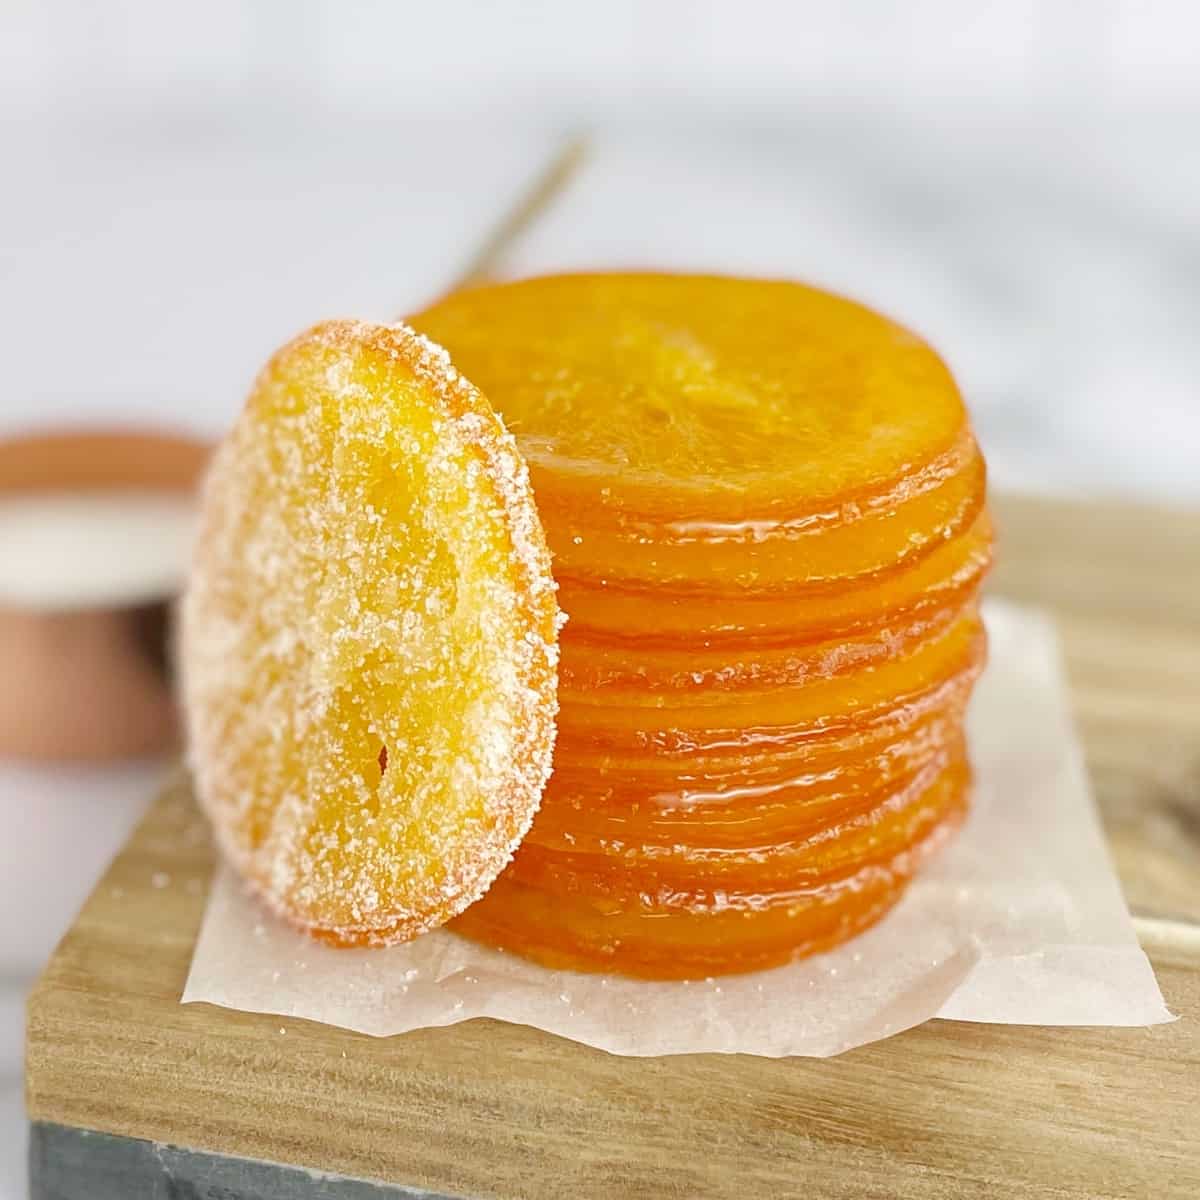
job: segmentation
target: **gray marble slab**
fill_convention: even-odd
[[[466,1200],[420,1189],[364,1181],[277,1164],[222,1156],[50,1123],[33,1122],[29,1134],[29,1200]]]

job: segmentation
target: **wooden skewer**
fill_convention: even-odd
[[[491,229],[453,282],[454,289],[481,283],[495,276],[502,260],[517,240],[551,205],[563,192],[585,160],[589,150],[589,140],[585,134],[577,134],[568,138],[512,206]]]

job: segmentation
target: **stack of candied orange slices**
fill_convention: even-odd
[[[971,783],[962,718],[986,650],[977,597],[992,554],[983,463],[957,388],[937,354],[907,331],[857,304],[799,284],[712,277],[614,274],[548,277],[455,292],[404,326],[330,321],[295,340],[269,362],[210,471],[180,637],[183,698],[197,792],[228,858],[279,914],[337,945],[394,944],[440,925],[550,966],[671,980],[756,970],[835,946],[880,918],[964,815]]]
[[[540,809],[509,868],[451,928],[551,966],[659,978],[688,978],[759,969],[834,946],[873,923],[895,903],[924,856],[940,844],[964,815],[971,780],[962,730],[965,705],[985,655],[977,592],[990,560],[991,530],[985,506],[985,468],[955,383],[937,354],[909,332],[859,304],[798,284],[713,277],[603,274],[549,277],[460,291],[412,319],[490,399],[527,461],[568,624],[561,637],[557,748]]]

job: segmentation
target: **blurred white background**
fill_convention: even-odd
[[[1040,489],[1117,488],[1171,497],[1200,496],[1200,135],[1200,8],[1134,0],[800,4],[778,2],[438,3],[212,2],[205,5],[8,1],[0,53],[0,131],[6,180],[0,199],[0,318],[8,335],[0,430],[35,421],[130,415],[216,433],[229,420],[255,367],[278,341],[320,315],[397,313],[444,285],[564,129],[589,129],[599,150],[576,192],[512,268],[624,261],[750,270],[825,281],[890,310],[937,342],[962,377],[1000,483]]]
[[[0,303],[4,372],[0,433],[49,424],[136,421],[218,434],[236,410],[254,369],[280,341],[322,315],[394,316],[446,286],[568,130],[588,130],[595,151],[559,205],[514,251],[509,270],[624,263],[748,271],[815,279],[889,310],[936,342],[958,373],[976,415],[997,482],[1030,490],[1118,491],[1181,503],[1200,498],[1200,5],[1139,0],[1008,0],[1002,3],[871,0],[826,4],[680,0],[427,4],[282,0],[181,5],[152,0],[5,0],[0,9]],[[18,998],[31,963],[46,950],[98,864],[69,851],[70,871],[44,871],[55,898],[5,917],[0,963],[0,1196],[21,1195]],[[22,776],[0,763],[0,800],[28,804]],[[50,913],[30,934],[29,913]]]

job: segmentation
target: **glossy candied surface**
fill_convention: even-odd
[[[970,775],[961,726],[965,702],[986,654],[976,597],[992,551],[984,465],[952,378],[930,348],[888,320],[837,297],[793,284],[687,276],[591,275],[492,285],[454,294],[415,319],[478,379],[513,429],[528,460],[569,625],[564,635],[557,765],[535,822],[506,873],[454,927],[552,966],[675,979],[756,969],[835,945],[879,918],[895,901],[922,857],[942,842],[965,810]]]
[[[730,763],[730,771],[747,770],[749,764],[799,757],[815,747],[870,739],[897,721],[916,718],[941,707],[948,697],[968,695],[986,660],[986,640],[980,636],[965,651],[961,659],[950,665],[946,675],[917,691],[895,698],[895,706],[882,705],[874,709],[854,711],[799,724],[741,725],[708,729],[671,727],[669,714],[658,728],[599,729],[577,724],[560,726],[558,762],[579,761],[621,762],[651,770],[650,763],[661,762],[667,773],[704,763],[709,771],[715,763]]]
[[[443,352],[404,327],[330,321],[280,350],[263,371],[206,484],[198,549],[182,615],[183,694],[197,791],[228,857],[281,915],[318,936],[340,944],[401,942],[448,919],[476,898],[503,868],[533,817],[550,765],[554,728],[558,616],[547,551],[524,468],[513,443],[479,392],[458,375]]]
[[[591,702],[676,704],[709,703],[728,695],[780,687],[805,686],[837,676],[843,676],[896,659],[946,630],[960,615],[960,606],[951,605],[863,632],[811,642],[786,642],[780,645],[748,643],[739,648],[725,641],[707,644],[700,640],[690,649],[671,644],[640,647],[574,630],[563,638],[560,665],[560,697],[580,696]]]
[[[966,420],[958,390],[940,358],[915,335],[857,303],[797,283],[664,274],[555,275],[459,291],[411,319],[414,326],[447,348],[465,374],[482,388],[517,436],[542,504],[617,512],[652,520],[731,521],[798,517],[823,511],[829,504],[894,493],[952,451]]]
[[[614,845],[667,847],[690,842],[733,848],[762,846],[774,839],[794,838],[869,800],[882,798],[937,758],[960,734],[961,711],[956,708],[931,718],[877,748],[846,750],[840,745],[824,752],[815,747],[809,755],[730,776],[700,776],[690,773],[659,779],[616,766],[591,771],[557,767],[526,841],[553,849],[597,854]]]
[[[698,749],[726,730],[797,727],[811,730],[857,720],[894,707],[902,698],[920,693],[982,659],[986,649],[978,614],[971,606],[943,630],[904,653],[862,671],[818,677],[802,685],[736,693],[712,692],[689,698],[687,703],[664,704],[652,694],[642,698],[630,690],[618,703],[609,703],[598,697],[560,693],[560,725],[577,743],[616,741],[658,745],[674,737],[691,738],[691,745]]]
[[[758,737],[756,729],[722,740],[655,744],[632,739],[623,745],[600,743],[587,737],[585,730],[564,729],[555,745],[555,771],[590,773],[610,778],[618,773],[662,791],[665,798],[679,789],[734,789],[756,783],[788,779],[807,770],[824,770],[826,764],[865,759],[908,737],[918,736],[923,725],[939,719],[959,722],[983,660],[975,657],[925,691],[898,699],[895,707],[847,720],[827,722],[819,726],[773,727],[771,737]]]
[[[557,573],[583,581],[607,580],[616,584],[705,585],[751,593],[795,591],[799,600],[811,588],[883,577],[923,558],[972,525],[983,509],[987,469],[974,445],[961,470],[892,509],[863,509],[830,528],[773,529],[761,521],[736,533],[725,527],[707,536],[666,539],[624,526],[620,518],[609,524],[601,523],[602,510],[574,518],[563,512],[545,488],[537,492]]]
[[[671,706],[640,711],[664,728],[598,738],[593,706],[565,707],[555,768],[534,823],[511,865],[481,902],[466,910],[452,928],[554,967],[622,973],[649,978],[691,978],[759,969],[832,947],[878,920],[896,901],[921,859],[944,841],[965,812],[969,778],[962,732],[962,714],[986,645],[969,602],[947,629],[879,666],[850,672],[836,681],[842,699],[832,705],[829,691],[795,725],[762,727],[735,721],[728,730],[680,730],[680,710]],[[789,706],[809,687],[781,688]]]
[[[721,889],[684,897],[680,905],[663,904],[670,894],[654,894],[636,902],[570,889],[557,879],[523,883],[514,868],[503,874],[482,900],[468,909],[450,926],[460,934],[522,954],[550,968],[612,972],[654,979],[686,979],[764,969],[834,947],[876,922],[895,904],[924,858],[941,846],[960,821],[966,808],[968,783],[965,773],[935,786],[941,789],[912,831],[914,840],[900,850],[834,866],[823,876],[770,892],[732,892]]]
[[[801,595],[778,591],[733,594],[704,582],[673,586],[620,585],[611,580],[577,578],[556,566],[560,605],[570,618],[568,638],[596,635],[623,640],[634,658],[645,645],[670,642],[687,649],[714,638],[740,646],[747,642],[793,645],[878,627],[948,605],[961,604],[978,586],[991,563],[992,527],[986,508],[960,537],[953,537],[899,571],[853,583],[812,588]]]
[[[738,905],[741,898],[814,884],[861,863],[897,853],[922,837],[940,819],[950,797],[960,791],[966,779],[965,756],[960,738],[918,769],[881,792],[844,796],[808,826],[740,845],[715,844],[708,839],[701,821],[686,838],[668,844],[606,838],[588,848],[547,846],[535,835],[524,840],[509,871],[521,882],[563,892],[610,897],[626,903],[648,903],[667,909],[712,907],[719,892],[724,903]]]

